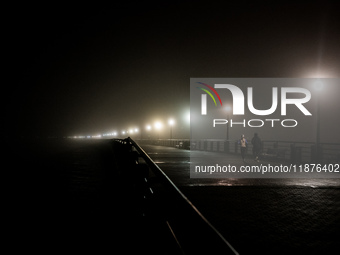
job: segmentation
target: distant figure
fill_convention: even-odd
[[[254,137],[253,137],[251,142],[253,146],[253,154],[255,158],[255,161],[259,162],[259,156],[261,152],[262,146],[262,142],[257,133],[254,133]]]
[[[244,135],[241,135],[241,139],[238,141],[238,145],[239,143],[241,147],[241,155],[243,162],[245,162],[245,158],[247,147],[248,142],[247,141]]]

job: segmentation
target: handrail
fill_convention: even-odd
[[[271,153],[268,153],[268,150],[275,149],[284,149],[288,151],[279,159],[287,162],[289,161],[293,163],[314,163],[318,161],[326,163],[338,163],[340,160],[340,143],[319,143],[320,149],[316,152],[316,145],[314,142],[292,141],[270,140],[262,140],[262,146],[263,157],[271,156]],[[153,144],[164,146],[176,147],[184,149],[204,151],[211,151],[225,153],[239,153],[239,146],[235,140],[213,139],[199,139],[195,140],[179,139],[169,139],[147,140],[139,140],[140,143]],[[248,143],[250,150],[246,153],[251,153],[252,144]],[[180,142],[187,143],[180,146]]]
[[[135,141],[128,137],[127,139],[133,146],[144,160],[147,164],[151,170],[169,190],[173,196],[174,196],[181,202],[182,208],[190,217],[194,218],[195,222],[196,223],[192,225],[197,229],[191,231],[197,231],[198,226],[203,230],[204,228],[204,233],[201,233],[202,239],[196,242],[197,246],[203,245],[202,242],[208,243],[206,248],[211,252],[215,250],[220,252],[222,248],[223,254],[239,254],[231,245],[219,232],[200,212],[178,188],[162,170],[155,163],[149,156]],[[178,241],[181,242],[181,240]],[[185,247],[185,245],[182,246]]]

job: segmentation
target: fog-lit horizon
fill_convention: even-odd
[[[147,125],[153,126],[157,120],[163,122],[163,130],[158,132],[161,138],[167,139],[170,134],[169,119],[174,118],[173,138],[190,138],[187,116],[190,110],[190,77],[223,77],[246,78],[266,77],[275,78],[337,78],[340,72],[340,50],[338,5],[328,3],[292,4],[288,3],[211,5],[187,1],[183,3],[165,3],[156,5],[139,3],[112,4],[108,6],[46,6],[42,12],[33,5],[19,6],[13,16],[9,34],[11,58],[9,64],[11,68],[11,83],[5,95],[10,98],[6,108],[7,125],[9,131],[24,136],[48,136],[52,137],[85,136],[127,131],[136,128],[145,135]]]

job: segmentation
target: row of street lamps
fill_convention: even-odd
[[[114,137],[118,137],[119,135],[123,135],[123,136],[127,135],[131,136],[130,135],[134,136],[135,135],[140,134],[141,138],[144,130],[136,127],[135,128],[125,129],[119,132],[116,131],[110,132],[95,135],[91,135],[83,136],[85,135],[73,136],[69,136],[69,138],[99,138]],[[150,132],[154,129],[157,133],[158,138],[159,140],[160,133],[164,126],[162,121],[155,121],[153,124],[149,124],[145,126],[145,128],[146,132]],[[173,118],[169,118],[171,119],[168,119],[168,125],[170,129],[170,139],[174,138],[173,137],[173,134],[172,129],[176,122]],[[150,134],[148,134],[149,139],[150,138]]]
[[[150,132],[153,128],[158,132],[158,139],[159,137],[159,133],[160,131],[163,127],[163,123],[160,121],[156,121],[153,126],[149,124],[147,125],[146,126],[146,130]],[[169,119],[168,122],[168,124],[170,128],[170,139],[172,139],[172,129],[175,124],[175,120],[173,119]]]
[[[151,130],[155,130],[158,134],[158,140],[159,138],[160,132],[163,128],[164,127],[163,122],[159,121],[155,121],[153,124],[153,125],[148,124],[145,128],[147,132],[151,132]],[[117,132],[115,131],[113,132],[105,133],[101,135],[90,136],[84,137],[86,136],[82,136],[74,137],[75,138],[93,138],[112,137],[116,137],[120,134]],[[137,128],[132,128],[134,129],[129,129],[121,131],[120,133],[122,135],[135,135],[140,133],[142,139],[142,131],[144,130],[140,130]],[[175,124],[175,120],[171,118],[171,119],[168,120],[168,125],[170,128],[170,138],[171,140],[173,136],[172,133],[172,129]]]
[[[323,90],[323,85],[321,81],[317,80],[314,85],[315,90],[317,95],[317,101],[316,124],[316,153],[317,155],[319,151],[320,141],[320,97],[319,93]],[[156,121],[152,124],[148,124],[145,128],[146,132],[151,132],[151,130],[156,130],[157,134],[159,140],[160,133],[164,126],[162,121]],[[139,130],[138,128],[134,128],[132,129],[124,130],[119,133],[122,135],[131,135],[140,134],[142,139],[142,134],[143,130]],[[86,138],[98,138],[103,136],[110,137],[115,137],[119,135],[119,134],[118,132],[111,132],[113,133],[108,133],[100,135],[94,136],[86,136]],[[169,120],[168,118],[168,125],[170,129],[170,133],[169,136],[171,140],[173,137],[173,127],[176,123],[174,119],[170,118]],[[229,105],[224,108],[227,114],[227,119],[229,123],[230,116],[232,109],[233,108]],[[229,125],[227,125],[226,135],[226,139],[229,140]],[[73,137],[76,138],[85,138],[85,135],[84,137],[78,136],[80,137]],[[149,139],[150,138],[150,134],[148,134]]]

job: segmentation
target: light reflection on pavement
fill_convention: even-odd
[[[315,179],[307,178],[228,178],[190,178],[190,150],[186,150],[169,147],[150,145],[142,145],[142,147],[154,161],[177,186],[278,186],[290,186],[325,187],[340,186],[340,178],[313,178]],[[241,159],[240,155],[229,154],[227,157],[230,164],[240,166],[244,164]],[[205,156],[211,152],[195,151],[194,154],[198,157]],[[247,164],[260,164],[249,158],[247,158]],[[275,164],[273,161],[269,162],[263,161],[260,163],[268,163]]]

